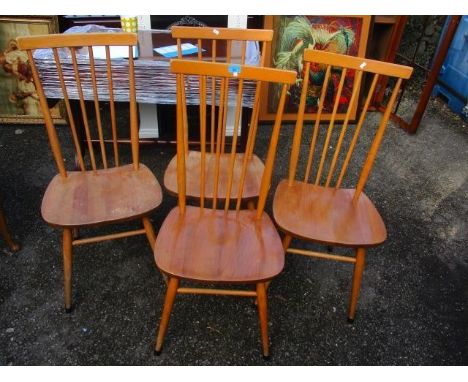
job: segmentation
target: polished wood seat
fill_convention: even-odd
[[[150,213],[159,206],[162,200],[162,193],[161,188],[152,172],[145,165],[140,164],[139,169],[135,171],[133,165],[129,165],[99,170],[92,172],[69,171],[67,178],[63,178],[59,175],[55,176],[48,186],[43,199],[41,210],[43,218],[48,224],[59,227],[73,227],[97,225],[119,221],[132,220]]]
[[[186,163],[186,197],[200,198],[201,162],[201,153],[197,151],[189,151]],[[262,177],[264,169],[264,164],[256,155],[252,155],[252,158],[248,161],[247,170],[243,192],[243,199],[254,198],[258,196]],[[214,183],[216,160],[216,154],[206,153],[205,198],[212,199],[214,194]],[[229,167],[230,165],[230,154],[220,154],[218,195],[227,195]],[[165,172],[164,179],[164,184],[168,191],[177,195],[177,157],[175,156],[170,162]],[[240,176],[245,155],[243,152],[236,155],[233,172],[234,173],[233,180],[231,198],[234,199],[237,197]]]
[[[290,233],[299,238],[313,240],[320,243],[334,245],[338,243],[343,246],[356,247],[369,247],[378,245],[384,242],[387,235],[384,223],[379,213],[370,199],[363,193],[355,203],[351,202],[355,194],[355,189],[340,189],[328,188],[307,183],[295,181],[289,186],[287,180],[282,180],[275,193],[273,207],[273,216],[279,227],[285,232]]]
[[[222,210],[209,210],[187,205],[185,214],[181,214],[179,207],[174,208],[166,218],[160,230],[155,247],[155,260],[158,267],[164,272],[172,276],[198,281],[235,283],[240,282],[254,282],[271,279],[280,273],[284,265],[284,253],[280,238],[273,223],[268,215],[264,213],[259,220],[256,216],[256,211],[246,210],[235,211],[231,209],[227,214]]]

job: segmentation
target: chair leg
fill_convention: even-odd
[[[356,251],[356,262],[354,268],[353,276],[352,281],[352,289],[351,294],[348,311],[348,321],[353,323],[355,316],[357,302],[359,295],[360,287],[364,268],[365,262],[365,248],[358,248]]]
[[[152,250],[154,253],[154,248],[156,239],[156,235],[154,229],[154,228],[149,218],[149,217],[146,216],[142,218],[143,225],[146,232],[146,235]]]
[[[79,239],[80,235],[79,229],[78,228],[74,228],[73,231],[73,239],[75,240]]]
[[[286,234],[283,238],[282,242],[284,251],[286,252],[286,251],[289,247],[292,240],[292,236]],[[270,280],[265,283],[267,289],[268,289],[270,284],[271,284],[271,280]]]
[[[65,309],[67,313],[70,313],[72,309],[72,267],[73,253],[72,247],[73,229],[65,228],[63,234],[63,258],[64,280],[64,291]]]
[[[256,286],[259,318],[262,342],[263,354],[264,359],[269,359],[269,349],[268,326],[267,301],[266,288],[265,283],[257,283]]]
[[[15,252],[19,250],[20,246],[12,240],[11,234],[8,228],[5,217],[3,211],[0,206],[0,232],[4,238],[11,251]]]
[[[177,292],[178,287],[179,283],[179,279],[174,277],[170,277],[166,294],[162,315],[156,340],[155,350],[155,354],[159,355],[161,351],[162,346],[167,329],[169,321],[170,316]]]
[[[146,235],[150,245],[153,253],[154,253],[154,249],[156,240],[156,234],[154,230],[154,228],[148,216],[142,218],[143,225],[146,232]],[[161,272],[161,274],[166,285],[168,285],[168,280],[167,275]]]
[[[292,240],[292,236],[287,234],[284,235],[282,242],[283,246],[283,250],[286,252],[290,245]]]
[[[255,202],[252,200],[248,200],[247,202],[247,206],[248,210],[255,210]]]

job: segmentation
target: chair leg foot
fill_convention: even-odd
[[[262,342],[263,357],[269,357],[269,348],[268,325],[267,303],[266,288],[265,283],[257,283],[256,286],[257,296],[258,310],[260,325],[261,336]]]
[[[355,319],[356,318],[349,318],[348,316],[347,321],[348,323],[353,324]]]
[[[156,351],[158,350],[154,350],[154,355],[156,356],[160,356],[161,354],[161,350]]]
[[[21,246],[15,242],[11,242],[10,244],[9,242],[9,245],[11,252],[18,252],[21,248]]]
[[[162,315],[156,340],[155,349],[155,354],[160,353],[161,351],[164,339],[167,329],[172,309],[176,296],[179,283],[179,279],[172,277],[169,280],[168,288],[166,294]]]
[[[271,360],[271,355],[262,355],[263,360],[267,362]]]
[[[65,313],[69,314],[73,311],[73,307],[69,307],[71,308],[65,308]]]

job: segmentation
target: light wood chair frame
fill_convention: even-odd
[[[255,216],[257,220],[263,216],[272,174],[282,119],[283,110],[288,87],[295,82],[296,75],[295,71],[288,71],[250,66],[239,66],[239,70],[236,74],[229,70],[229,64],[179,60],[171,60],[171,71],[177,74],[177,170],[179,191],[178,196],[178,207],[182,216],[186,212],[186,200],[185,185],[186,179],[185,162],[188,152],[184,113],[185,106],[184,78],[189,75],[200,76],[200,105],[201,165],[201,175],[203,179],[205,173],[206,139],[207,77],[222,77],[223,85],[220,90],[219,103],[222,111],[225,103],[224,98],[225,84],[231,79],[239,79],[239,89],[245,80],[254,80],[260,82],[272,82],[282,85],[282,90],[276,117],[267,154]],[[160,354],[174,301],[177,294],[194,294],[238,296],[256,298],[258,302],[258,309],[262,341],[263,355],[267,359],[269,355],[269,345],[267,321],[267,301],[266,284],[268,280],[259,280],[251,282],[238,282],[242,284],[255,284],[255,290],[234,290],[228,289],[179,287],[181,277],[174,275],[168,274],[168,287],[161,319],[155,345],[155,353]],[[231,147],[230,158],[230,169],[227,196],[224,200],[224,213],[231,211],[230,206],[234,162],[236,154],[236,127],[234,133],[234,143]],[[215,192],[213,200],[205,201],[204,178],[200,183],[200,210],[215,211],[217,207],[217,190]],[[247,169],[247,157],[245,156],[236,199],[235,210],[238,214],[241,210],[242,191]],[[221,129],[218,129],[217,142],[215,146],[216,164],[215,191],[219,179],[219,160],[221,153]],[[247,145],[250,151],[256,137],[256,129],[251,129],[248,136]],[[240,90],[237,100],[236,114],[238,118],[242,95]],[[253,114],[258,117],[258,110],[259,104],[256,102]],[[157,250],[161,234],[156,243]],[[256,100],[261,94],[257,91]],[[219,123],[222,123],[222,117],[219,117]]]
[[[240,65],[245,65],[247,44],[248,41],[257,41],[260,45],[260,56],[259,67],[264,67],[266,59],[266,53],[273,37],[273,30],[259,29],[197,27],[173,26],[171,29],[172,37],[176,39],[178,50],[178,58],[191,60],[191,56],[183,57],[181,45],[184,39],[197,40],[197,45],[198,51],[196,59],[200,61],[205,60],[211,60],[211,62],[218,62],[217,49],[218,43],[223,42],[226,44],[226,57],[223,57],[226,63],[231,63],[233,59],[232,55],[233,43],[240,43]],[[211,91],[210,150],[211,154],[215,153],[217,142],[215,133],[217,124],[215,114],[216,103],[214,99],[215,95],[215,79],[213,76],[210,81]],[[228,108],[224,107],[222,114],[221,149],[221,154],[225,154],[226,144],[226,130],[227,112]],[[250,128],[256,132],[258,121],[258,112],[260,101],[260,97],[255,99],[253,107],[254,113],[252,113],[250,124]],[[203,57],[202,45],[204,40],[211,40],[211,57]],[[186,108],[182,113],[185,129],[185,144],[188,150],[189,141],[188,137],[187,116]],[[237,134],[239,128],[238,126],[241,121],[241,108],[235,113],[235,129]],[[255,206],[254,200],[250,197],[247,201],[248,208],[253,210]],[[252,160],[253,151],[253,147],[247,147],[246,154]],[[224,89],[224,105],[227,105],[228,89]],[[233,138],[232,144],[237,144],[237,137]],[[182,87],[182,94],[185,98],[185,89]],[[256,93],[259,93],[259,86],[257,83]]]
[[[325,102],[327,85],[331,77],[331,69],[339,67],[343,69],[333,105],[333,110],[328,126],[313,184],[330,188],[339,189],[345,176],[371,101],[378,81],[382,76],[392,77],[396,79],[391,95],[386,106],[362,168],[354,192],[352,202],[356,204],[362,193],[370,174],[399,91],[403,80],[411,76],[413,68],[405,66],[311,49],[305,49],[304,54],[304,68],[305,73],[293,139],[289,169],[288,186],[292,186],[296,180],[304,120],[307,93],[309,84],[309,74],[312,63],[326,66],[326,72],[320,96],[316,121],[315,119],[304,178],[298,180],[308,184],[312,174],[314,155],[318,140],[318,134],[321,123],[321,116]],[[315,240],[298,236],[279,227],[285,234],[283,241],[283,246],[286,253],[332,260],[354,264],[351,293],[348,309],[348,319],[351,323],[355,317],[356,309],[365,262],[366,246],[355,247],[355,257],[295,248],[290,247],[293,236],[302,240],[311,241]],[[324,173],[327,156],[331,143],[332,132],[335,126],[335,118],[344,85],[346,74],[350,69],[355,71],[355,80],[348,107],[335,148],[328,170],[328,174]],[[364,74],[372,75],[372,81],[353,134],[349,148],[334,186],[332,184],[339,160],[339,156],[350,120],[351,112],[359,101],[359,92],[363,85]],[[330,246],[347,246],[342,243],[321,243]]]
[[[110,115],[112,136],[112,143],[115,167],[120,167],[120,161],[117,134],[116,110],[114,101],[113,80],[110,46],[128,46],[128,63],[130,123],[131,153],[133,168],[136,172],[140,169],[138,126],[133,49],[137,44],[137,33],[90,33],[86,34],[64,34],[17,37],[19,48],[27,52],[32,71],[35,86],[37,91],[47,133],[58,172],[63,179],[68,177],[57,132],[51,116],[43,86],[33,56],[35,49],[52,49],[68,118],[79,168],[84,173],[90,171],[95,173],[99,171],[92,140],[77,56],[77,49],[86,47],[89,55],[89,63],[93,89],[94,103],[101,156],[104,169],[109,167],[107,158],[101,116],[93,51],[92,46],[105,46],[106,73],[108,82]],[[63,228],[64,295],[66,313],[72,312],[72,270],[73,246],[93,243],[145,234],[153,251],[156,238],[156,234],[149,216],[152,210],[143,216],[134,216],[128,219],[101,224],[110,224],[130,220],[141,219],[143,228],[134,230],[86,238],[77,238],[79,227],[56,227]],[[89,151],[92,169],[87,171],[81,148],[75,120],[71,106],[58,49],[62,48],[70,50],[74,73],[74,78],[79,96],[79,103],[85,131],[87,147]],[[102,225],[99,223],[92,226]]]

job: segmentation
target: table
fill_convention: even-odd
[[[134,60],[136,87],[136,96],[141,109],[150,104],[171,105],[176,104],[176,79],[174,74],[170,73],[169,66],[170,60],[156,53],[153,49],[158,47],[177,44],[168,30],[145,30],[138,32],[138,58]],[[44,91],[48,99],[63,99],[62,91],[51,50],[42,50],[35,53],[35,62],[42,79]],[[114,86],[118,90],[114,93],[115,101],[128,101],[128,83],[126,79],[128,71],[128,59],[112,59],[112,66]],[[69,98],[74,101],[79,99],[74,80],[74,74],[70,56],[66,50],[59,50],[62,65]],[[93,94],[91,78],[87,56],[88,51],[84,50],[77,55],[84,96],[86,100],[93,100]],[[100,101],[105,101],[109,99],[105,60],[95,59],[97,83]],[[244,131],[249,111],[253,104],[255,85],[247,80],[244,84],[243,106],[244,108],[242,129]],[[199,101],[198,92],[199,80],[192,75],[187,83],[188,104],[196,105]],[[229,93],[229,103],[234,104],[238,89],[234,86],[230,86]],[[204,41],[202,47],[209,56],[211,53],[211,45],[209,41]],[[146,124],[157,124],[156,112],[153,117],[147,118]],[[218,54],[222,57],[225,53],[225,46],[218,44]],[[74,109],[79,112],[79,108],[75,105]],[[145,121],[144,115],[140,120]],[[242,130],[241,136],[245,135]],[[196,40],[191,42],[197,44]],[[140,130],[144,130],[141,125]]]

